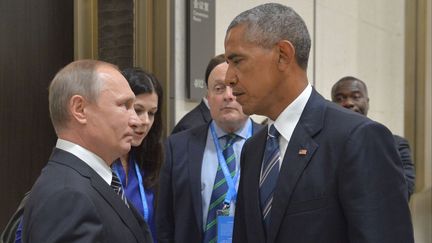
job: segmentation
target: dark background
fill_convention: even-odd
[[[56,136],[49,117],[48,100],[48,90],[49,84],[59,69],[74,60],[74,1],[44,0],[0,0],[0,184],[3,188],[0,198],[0,231],[2,231],[11,216],[15,211],[25,192],[29,191],[48,159],[56,140]],[[134,26],[134,7],[133,0],[98,0],[98,48],[97,55],[99,60],[103,60],[117,65],[121,68],[133,66]]]
[[[2,231],[9,218],[16,209],[25,192],[29,190],[40,173],[41,168],[45,165],[55,143],[56,137],[50,121],[48,107],[48,86],[57,71],[62,67],[73,60],[73,1],[43,0],[0,0],[0,183],[2,190],[0,197],[0,231]]]

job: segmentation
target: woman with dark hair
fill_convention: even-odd
[[[155,219],[154,215],[156,204],[159,172],[163,158],[163,151],[161,139],[162,129],[162,122],[161,111],[163,95],[162,87],[155,77],[139,68],[127,68],[122,71],[136,97],[134,104],[134,108],[141,122],[134,129],[134,133],[130,152],[121,157],[113,163],[112,168],[117,174],[122,184],[126,196],[128,200],[141,214],[149,226],[154,240],[156,239],[155,232]]]

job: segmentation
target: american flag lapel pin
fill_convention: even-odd
[[[307,149],[300,149],[298,153],[300,155],[305,156],[307,153]]]

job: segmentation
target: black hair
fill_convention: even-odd
[[[159,176],[160,171],[163,159],[163,148],[161,139],[162,133],[162,110],[161,112],[163,97],[163,90],[160,83],[155,76],[139,68],[135,67],[133,68],[127,68],[122,70],[122,73],[128,82],[135,95],[156,93],[158,101],[158,108],[154,118],[153,124],[147,135],[139,146],[135,147],[132,147],[131,152],[134,152],[139,166],[144,172],[144,186],[147,188],[157,189]]]

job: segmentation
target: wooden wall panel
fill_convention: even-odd
[[[63,66],[73,60],[73,1],[43,0],[0,0],[0,185],[2,185],[2,194],[0,198],[0,229],[3,229],[9,218],[16,208],[24,193],[29,190],[46,162],[56,141],[56,137],[50,121],[48,109],[48,86],[55,73]]]
[[[105,61],[118,65],[120,69],[134,66],[134,60],[133,56],[134,50],[134,4],[132,0],[124,0],[120,1],[116,0],[100,0],[98,3],[98,55],[99,59]]]

